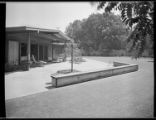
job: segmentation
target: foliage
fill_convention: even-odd
[[[24,70],[28,70],[27,64],[15,65],[11,65],[7,63],[5,65],[5,72],[10,72]]]
[[[97,8],[100,9],[104,8],[104,9],[106,13],[110,12],[114,9],[115,10],[119,10],[121,13],[121,17],[123,24],[124,22],[126,26],[132,30],[131,34],[128,36],[127,41],[128,43],[131,42],[131,45],[129,51],[132,52],[132,51],[135,53],[134,56],[136,58],[140,57],[146,48],[145,47],[147,43],[146,41],[146,37],[149,35],[151,40],[153,41],[153,19],[154,7],[154,3],[151,1],[130,1],[123,2],[125,1],[120,2],[118,1],[106,2],[102,1],[104,2],[99,2],[99,3]]]
[[[81,49],[83,55],[104,55],[109,54],[109,51],[114,50],[124,49],[125,47],[125,41],[123,41],[128,34],[128,32],[125,26],[123,26],[119,16],[118,16],[111,14],[92,14],[86,19],[80,20],[76,20],[72,23],[70,23],[66,29],[66,33],[69,37],[73,38],[76,43],[77,45],[78,43],[78,48]],[[103,51],[108,51],[106,52]]]

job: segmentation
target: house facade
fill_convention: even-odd
[[[72,41],[72,39],[67,36],[60,31],[58,30],[47,29],[31,27],[23,26],[19,27],[7,27],[6,30],[5,50],[5,63],[7,63],[10,65],[19,65],[23,62],[25,61],[30,62],[31,60],[31,56],[34,55],[35,59],[38,60],[47,61],[51,61],[58,58],[61,54],[65,55],[65,50],[66,44],[71,43]]]

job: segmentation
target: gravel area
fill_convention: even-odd
[[[54,89],[44,90],[36,94],[6,100],[6,109],[7,117],[34,118],[153,118],[153,112],[154,106],[153,108],[154,86],[154,82],[153,59],[146,59],[133,60],[127,57],[84,57],[93,62],[95,59],[101,68],[102,64],[106,64],[103,62],[110,62],[117,61],[121,62],[139,64],[139,70],[135,72],[124,74],[92,81],[79,84],[71,85]],[[7,83],[12,80],[17,81],[16,85],[19,86],[22,84],[24,85],[22,81],[29,80],[30,88],[31,90],[33,87],[33,83],[39,82],[38,87],[42,86],[42,88],[46,89],[44,85],[44,87],[41,85],[50,80],[47,76],[53,71],[55,72],[60,64],[60,67],[62,63],[57,63],[55,69],[51,68],[46,70],[49,72],[42,73],[42,69],[45,69],[46,67],[50,67],[50,65],[43,68],[34,68],[27,72],[23,72],[22,75],[17,73],[15,74],[20,78],[17,80],[14,76],[10,80],[12,74],[7,74],[11,76],[5,76]],[[30,71],[34,76],[33,71],[35,72],[38,71],[38,75],[42,78],[35,80],[31,80]],[[89,67],[83,70],[91,69],[91,68],[95,69],[96,65],[92,63]],[[26,92],[29,87],[25,87],[19,89],[27,89]],[[40,80],[44,78],[41,83]],[[65,70],[65,64],[63,68]],[[19,90],[17,87],[16,90]],[[9,92],[8,90],[6,94]],[[25,75],[25,77],[22,76]]]

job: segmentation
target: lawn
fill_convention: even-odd
[[[68,117],[77,118],[119,118],[144,118],[153,117],[154,81],[153,59],[149,58],[142,58],[137,60],[126,57],[90,57],[85,57],[85,58],[102,62],[106,62],[110,63],[116,61],[126,63],[134,63],[139,65],[139,70],[135,72],[124,74],[92,81],[68,86],[54,89],[40,93],[23,97],[6,100],[6,107],[7,117],[31,117],[36,118],[34,117],[49,118],[64,118]]]

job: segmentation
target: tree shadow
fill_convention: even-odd
[[[46,85],[52,85],[52,82],[47,82]]]
[[[153,61],[146,61],[149,62],[155,62]]]
[[[56,87],[52,86],[52,82],[47,82],[44,84],[48,85],[44,88],[47,88],[49,90],[54,89]]]
[[[51,85],[52,86],[48,86],[44,87],[47,88],[49,90],[56,88],[57,87],[55,87]]]

